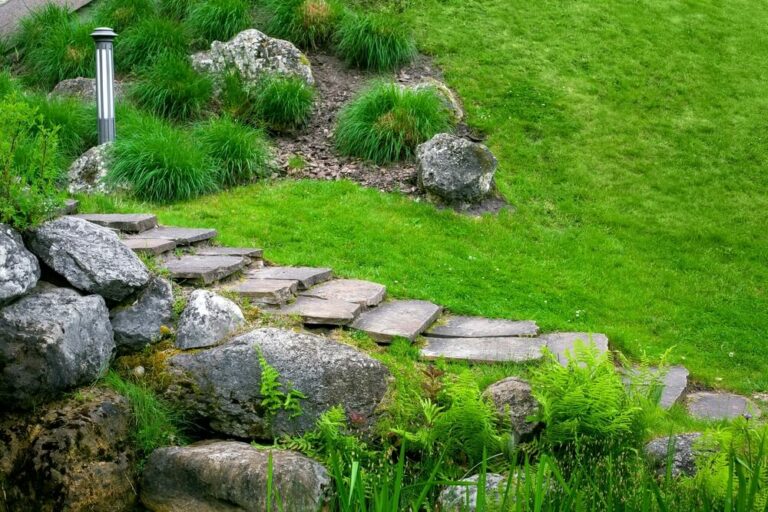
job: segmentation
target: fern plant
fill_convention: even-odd
[[[261,351],[257,347],[259,365],[261,370],[260,384],[261,406],[266,410],[268,418],[272,418],[281,411],[287,412],[290,418],[295,418],[303,414],[300,401],[307,397],[301,392],[293,388],[289,383],[284,386],[280,381],[280,376],[278,371],[268,363]]]

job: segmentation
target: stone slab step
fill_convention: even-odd
[[[127,233],[141,233],[150,229],[157,227],[157,216],[150,214],[79,214],[74,216],[98,225]]]
[[[290,267],[272,266],[250,271],[246,274],[249,279],[267,279],[290,280],[298,281],[299,290],[306,290],[317,284],[331,279],[332,275],[332,270],[328,268],[298,267]]]
[[[338,300],[350,303],[360,304],[365,307],[371,307],[380,304],[386,295],[386,287],[380,284],[367,281],[348,279],[336,279],[317,285],[306,291],[301,293],[302,296],[331,300]]]
[[[303,323],[310,325],[333,325],[340,326],[347,325],[353,321],[364,307],[359,304],[333,299],[322,299],[300,296],[292,303],[270,311],[274,313],[284,315],[296,315],[300,317]]]
[[[390,343],[394,337],[403,337],[412,341],[434,323],[443,308],[430,302],[415,300],[399,300],[385,303],[379,306],[362,313],[352,325],[352,327],[364,332],[379,343]]]
[[[760,409],[749,399],[743,396],[729,393],[715,392],[700,392],[689,394],[686,398],[686,410],[695,418],[707,420],[722,420],[733,419],[747,414],[754,418],[760,417],[761,413]]]
[[[541,359],[544,343],[540,338],[520,337],[443,338],[439,337],[425,336],[427,343],[421,350],[420,354],[422,359],[430,360],[441,359],[479,363],[514,362],[519,363]]]
[[[185,245],[189,245],[211,239],[217,235],[217,231],[213,229],[199,228],[189,228],[165,226],[159,226],[157,227],[137,234],[131,235],[127,238],[140,238],[163,239],[172,240],[181,246]]]
[[[237,256],[208,256],[184,255],[184,256],[171,258],[166,261],[164,266],[170,273],[172,278],[176,280],[197,280],[201,281],[205,284],[210,284],[232,275],[245,267],[248,261],[243,257]]]
[[[533,337],[538,335],[539,329],[536,323],[532,321],[517,321],[464,316],[449,316],[438,323],[429,330],[428,335],[432,337],[451,338],[477,338],[518,337]]]
[[[62,207],[58,211],[59,215],[73,215],[77,213],[79,208],[79,201],[72,199],[66,199]],[[3,2],[0,0],[0,4]]]
[[[667,369],[661,380],[663,387],[659,404],[662,408],[667,409],[671,408],[683,394],[687,386],[687,378],[689,374],[688,370],[682,366],[672,366]],[[648,369],[654,376],[658,374],[659,368],[652,367]],[[629,371],[637,375],[639,370],[633,368]],[[630,379],[628,376],[623,378],[628,385]]]
[[[243,297],[247,298],[252,302],[259,304],[278,305],[284,304],[295,297],[298,287],[298,282],[294,280],[247,279],[226,288],[226,290],[236,293]]]
[[[126,238],[122,240],[124,244],[135,252],[149,254],[157,256],[173,250],[175,249],[177,244],[173,240],[161,239]]]
[[[263,250],[258,248],[242,248],[230,247],[210,246],[208,247],[200,247],[195,250],[195,254],[203,256],[242,256],[254,260],[263,258]]]
[[[568,362],[567,351],[573,352],[576,342],[580,341],[587,345],[591,342],[595,344],[600,353],[608,351],[608,339],[606,335],[598,333],[572,332],[561,332],[559,333],[552,333],[541,336],[541,338],[544,342],[549,350],[554,353],[561,365],[566,366]]]

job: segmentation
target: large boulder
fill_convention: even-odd
[[[268,480],[270,458],[272,466],[272,502],[281,501],[284,509],[296,512],[316,512],[323,510],[330,488],[330,479],[326,469],[317,462],[295,452],[269,449],[257,449],[246,443],[229,441],[213,441],[182,447],[161,448],[151,454],[145,465],[142,477],[141,500],[148,509],[155,512],[222,511],[261,512],[267,510]]]
[[[141,291],[136,300],[127,305],[123,305],[112,310],[110,314],[116,344],[118,349],[123,352],[128,352],[140,350],[148,344],[158,341],[162,335],[161,330],[164,326],[168,327],[172,324],[174,298],[171,282],[159,277],[154,277],[145,289]]]
[[[109,170],[110,158],[110,153],[112,146],[112,142],[108,142],[89,149],[69,166],[67,178],[68,178],[68,190],[71,194],[82,193],[90,194],[93,193],[106,193],[110,191],[110,187],[106,184],[105,179]]]
[[[60,392],[95,381],[108,366],[114,347],[113,333],[107,308],[102,297],[96,295],[82,296],[74,290],[60,288],[41,282],[33,291],[0,311],[0,403],[10,408],[29,408],[40,402],[55,398]]]
[[[196,290],[190,294],[187,304],[179,320],[176,344],[178,348],[184,349],[201,348],[216,345],[246,323],[241,309],[233,301],[209,291],[205,290]]]
[[[693,476],[696,472],[696,457],[706,451],[701,444],[701,433],[686,433],[676,435],[671,437],[667,436],[654,439],[646,444],[644,451],[659,475],[664,476],[667,471],[667,464],[671,457],[671,464],[669,471],[672,477],[685,476]]]
[[[477,509],[478,489],[480,475],[474,475],[468,478],[462,479],[462,482],[467,482],[474,485],[456,485],[448,486],[442,490],[437,500],[441,506],[440,510],[447,512],[473,512]],[[503,475],[491,473],[485,474],[485,492],[487,503],[498,503],[505,489],[507,480]]]
[[[126,512],[134,510],[136,499],[133,469],[135,457],[132,447],[133,419],[129,402],[115,392],[99,388],[88,388],[69,398],[24,415],[12,414],[0,421],[0,478],[3,492],[0,496],[0,510],[81,511]]]
[[[76,289],[98,294],[109,300],[122,301],[147,284],[150,278],[148,270],[134,252],[121,242],[115,233],[107,229],[75,217],[62,217],[45,223],[29,232],[27,243],[29,249],[54,271],[62,276]]]
[[[266,439],[285,434],[299,434],[312,429],[320,415],[334,406],[341,405],[360,428],[369,425],[387,390],[390,374],[384,365],[352,347],[319,336],[272,328],[256,329],[216,347],[194,353],[177,354],[166,362],[172,383],[167,390],[166,396],[200,421],[207,420],[213,430],[236,437]],[[302,393],[305,398],[298,400],[301,411],[280,410],[270,412],[263,403],[261,354],[268,364],[279,373],[279,381],[285,394],[292,389]]]
[[[496,407],[499,414],[509,419],[514,433],[517,439],[532,433],[538,425],[535,421],[529,421],[528,417],[533,415],[537,412],[539,404],[532,394],[531,387],[525,380],[517,377],[508,377],[489,386],[484,392],[484,396],[492,401]]]
[[[36,284],[40,276],[40,269],[38,261],[24,246],[20,235],[9,226],[4,224],[0,224],[0,306],[7,303],[31,290]]]
[[[417,150],[418,170],[418,182],[421,189],[447,203],[471,203],[480,201],[490,193],[497,164],[497,160],[486,146],[446,133],[436,135],[428,141],[418,146]]]
[[[193,66],[197,71],[212,74],[216,80],[232,70],[239,72],[247,87],[252,87],[265,77],[271,75],[295,76],[302,79],[309,85],[314,85],[309,59],[290,42],[272,38],[255,29],[248,29],[238,34],[228,42],[213,41],[209,51],[202,52],[192,55],[191,60]]]

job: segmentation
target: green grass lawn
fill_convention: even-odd
[[[470,219],[395,195],[383,194],[347,183],[285,182],[244,187],[191,202],[162,207],[122,204],[117,209],[155,210],[163,223],[218,228],[223,244],[264,246],[267,258],[280,263],[332,266],[339,275],[376,280],[387,285],[392,296],[433,300],[461,313],[537,320],[544,330],[581,330],[605,332],[617,348],[634,357],[645,351],[655,356],[674,346],[673,360],[684,363],[699,382],[746,392],[767,389],[768,277],[768,66],[768,4],[752,1],[618,1],[526,2],[515,0],[416,2],[403,16],[413,21],[421,49],[433,54],[464,101],[470,124],[488,133],[488,144],[500,160],[498,188],[517,209],[494,218]],[[87,210],[113,207],[97,200],[86,200]]]

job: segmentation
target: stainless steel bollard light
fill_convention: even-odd
[[[114,77],[113,40],[117,35],[111,28],[101,27],[95,29],[91,35],[96,43],[96,96],[98,116],[98,132],[99,144],[115,140]]]

